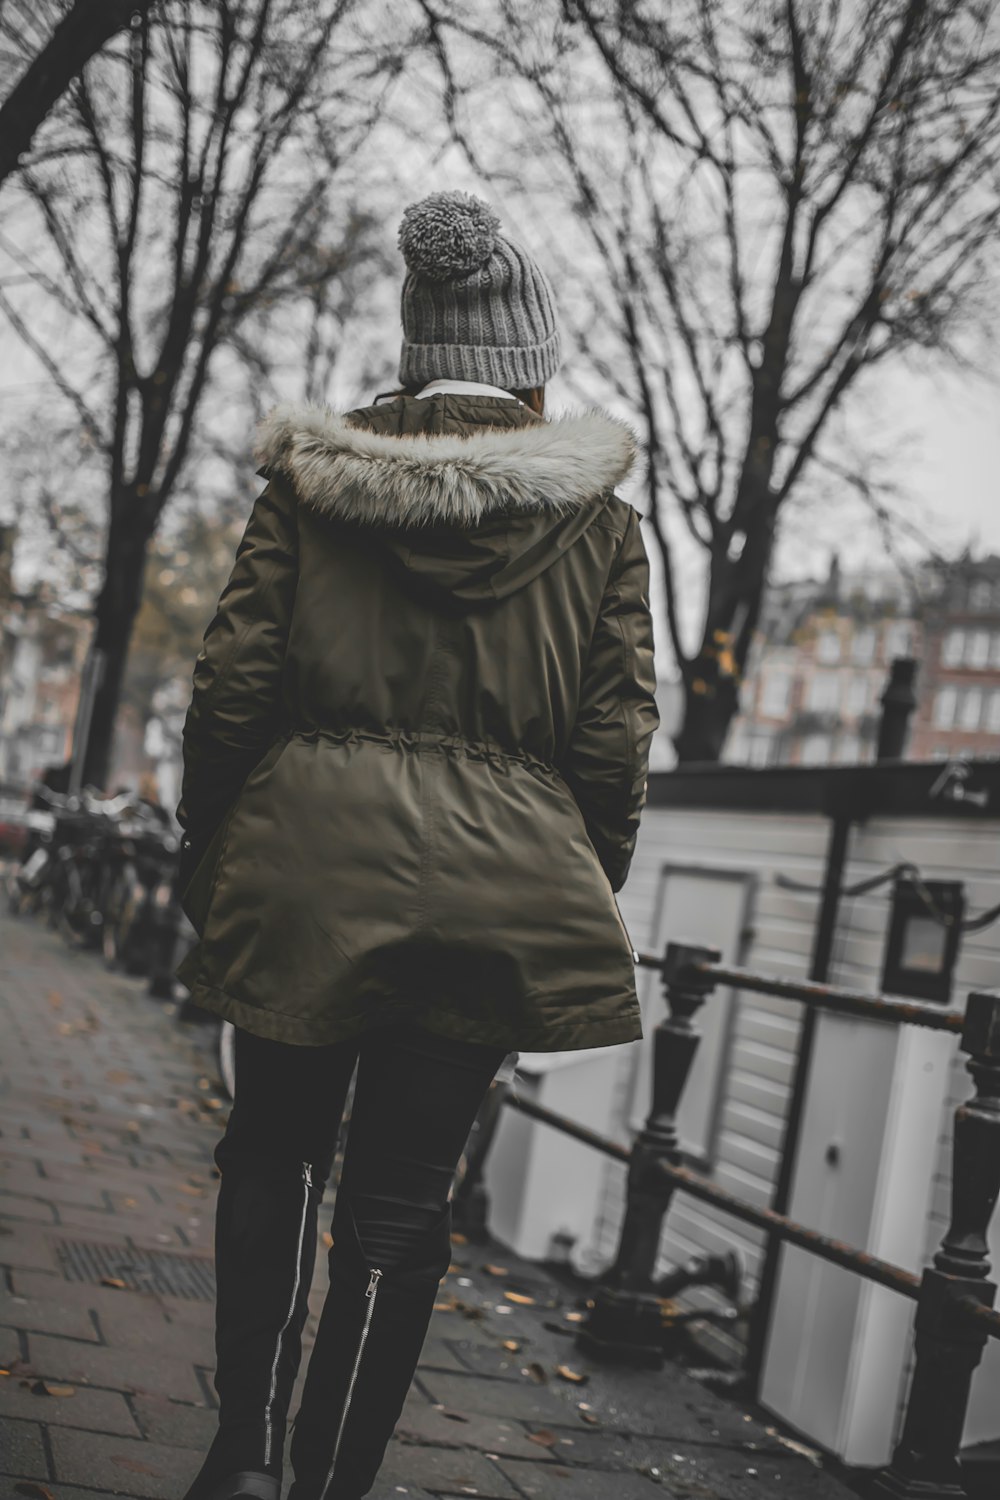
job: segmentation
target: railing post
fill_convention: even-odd
[[[997,1286],[989,1278],[988,1229],[1000,1188],[1000,996],[975,992],[968,997],[961,1047],[970,1056],[966,1065],[976,1087],[972,1098],[956,1109],[951,1192],[951,1224],[923,1280],[915,1323],[915,1363],[902,1436],[890,1465],[874,1480],[871,1495],[918,1500],[960,1500],[965,1495],[958,1459],[973,1374],[981,1358],[987,1334],[961,1313],[960,1300],[969,1298],[992,1307]]]
[[[578,1344],[590,1354],[653,1368],[663,1365],[663,1304],[653,1285],[663,1222],[673,1191],[657,1169],[657,1161],[682,1162],[675,1116],[701,1039],[692,1019],[715,986],[714,978],[701,972],[699,966],[718,962],[721,955],[713,949],[672,943],[667,946],[661,977],[670,1014],[658,1025],[653,1034],[653,1082],[651,1111],[633,1146],[628,1175],[626,1208],[616,1260],[596,1289],[593,1309],[578,1336]]]

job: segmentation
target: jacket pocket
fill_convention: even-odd
[[[191,877],[180,894],[180,905],[200,938],[202,937],[214,889],[221,856],[229,826],[238,803],[238,798],[228,811],[214,833]]]
[[[271,771],[287,745],[289,736],[283,734],[273,741],[246,779],[235,799],[213,834],[197,866],[180,894],[180,906],[201,938],[203,934],[213,894],[230,823],[246,792],[264,776]]]

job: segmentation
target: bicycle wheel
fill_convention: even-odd
[[[131,882],[126,869],[121,869],[115,876],[104,909],[104,917],[102,925],[102,949],[107,967],[112,970],[118,969],[122,963],[124,944],[132,917]]]
[[[218,1049],[218,1056],[220,1076],[226,1091],[231,1100],[235,1098],[235,1029],[231,1022],[223,1021],[220,1027]]]

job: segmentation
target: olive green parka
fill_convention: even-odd
[[[625,880],[644,801],[649,740],[657,723],[647,565],[636,512],[612,493],[634,460],[629,429],[599,412],[545,422],[516,400],[453,392],[390,401],[343,417],[318,408],[279,408],[264,426],[258,455],[267,484],[255,505],[194,669],[193,694],[184,727],[184,770],[178,818],[187,833],[183,905],[201,938],[176,970],[196,1002],[258,1035],[295,1044],[326,1044],[400,1017],[455,1038],[524,1050],[581,1049],[640,1037],[632,951],[613,897]]]

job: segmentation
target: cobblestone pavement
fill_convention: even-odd
[[[0,926],[0,1496],[60,1500],[109,1495],[155,1500],[181,1497],[213,1432],[211,1238],[215,1172],[211,1156],[226,1110],[212,1056],[211,1027],[179,1027],[173,1008],[146,998],[141,982],[106,973],[99,957],[72,952],[39,922],[3,916]],[[655,1374],[594,1367],[573,1348],[573,1295],[496,1246],[484,1251],[458,1241],[415,1382],[372,1499],[481,1496],[489,1500],[731,1500],[780,1495],[806,1500],[848,1500],[849,1490],[766,1427],[674,1366]],[[320,1309],[326,1264],[319,1256],[306,1344]]]

